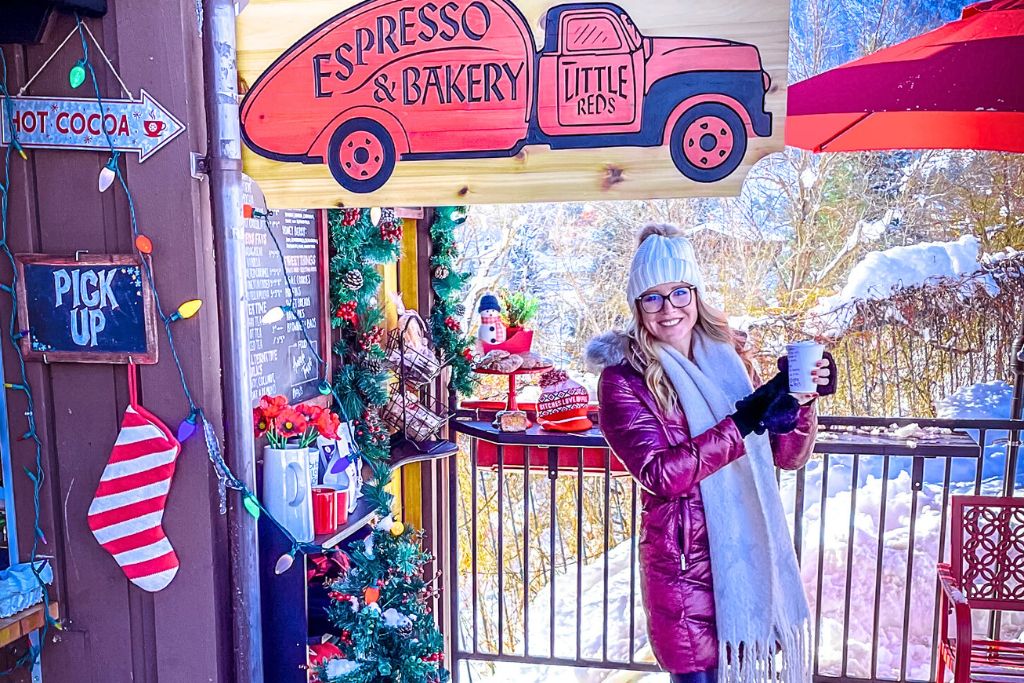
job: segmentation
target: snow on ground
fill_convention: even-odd
[[[851,271],[846,284],[838,294],[821,298],[810,314],[818,317],[818,323],[825,332],[835,335],[848,325],[852,316],[851,303],[860,300],[886,299],[894,290],[923,285],[944,278],[954,278],[980,270],[979,255],[980,244],[975,236],[965,236],[954,242],[927,242],[868,253]],[[993,295],[997,290],[994,281],[988,280],[983,283]]]
[[[849,637],[846,643],[847,676],[871,677],[872,642],[876,642],[877,678],[899,678],[905,656],[907,677],[924,681],[930,676],[936,626],[935,571],[940,545],[948,558],[949,526],[942,523],[942,509],[950,494],[974,492],[977,462],[974,458],[953,458],[949,492],[944,492],[945,461],[937,458],[926,461],[924,487],[915,495],[911,485],[911,458],[890,458],[888,476],[884,481],[882,456],[861,456],[855,482],[852,456],[831,456],[823,501],[823,460],[813,460],[805,470],[801,571],[805,592],[815,615],[820,604],[821,620],[817,651],[819,670],[824,675],[841,675],[844,628],[848,622]],[[666,683],[666,675],[498,663],[492,673],[485,665],[473,665],[473,682],[514,681],[526,683],[564,679],[587,683]],[[617,660],[627,659],[629,643],[630,545],[626,542],[609,551],[608,657]],[[939,403],[938,415],[945,418],[1008,419],[1013,388],[997,381],[964,387]],[[584,566],[581,652],[584,657],[600,657],[602,647],[604,558],[597,558]],[[571,565],[555,578],[555,656],[576,657],[576,566]],[[987,434],[981,493],[999,496],[1006,453],[1006,433],[994,431]],[[548,656],[550,588],[546,587],[536,597],[530,607],[530,656]],[[635,649],[637,661],[652,661],[637,584],[636,595]],[[792,524],[795,505],[797,473],[786,472],[781,481],[781,496]],[[1024,615],[1004,614],[1003,637],[1019,638],[1024,631]],[[987,614],[975,614],[976,634],[987,630]],[[909,620],[905,618],[907,575],[910,579]],[[874,618],[876,594],[880,590],[877,625]],[[819,561],[823,580],[818,587]],[[911,519],[914,542],[911,549]]]

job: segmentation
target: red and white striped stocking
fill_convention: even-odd
[[[177,457],[181,449],[180,444],[164,424],[138,403],[136,366],[129,364],[129,402],[122,421],[122,426],[88,512],[88,523],[96,539],[113,557],[130,581],[146,591],[153,592],[161,590],[169,584],[179,568],[179,561],[162,528],[162,519]]]

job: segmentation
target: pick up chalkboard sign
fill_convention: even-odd
[[[36,254],[21,254],[14,256],[18,273],[18,321],[22,336],[20,342],[26,359],[47,362],[72,362],[152,364],[158,362],[157,319],[152,292],[141,262],[134,255],[81,255],[77,257]]]

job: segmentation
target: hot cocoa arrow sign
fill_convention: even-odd
[[[102,113],[97,100],[89,98],[12,98],[13,108],[10,128],[5,116],[0,127],[0,144],[5,146],[10,144],[12,126],[16,134],[18,143],[25,148],[109,150],[108,137],[117,151],[138,153],[141,163],[184,131],[185,126],[145,91],[140,90],[141,99],[104,100]]]

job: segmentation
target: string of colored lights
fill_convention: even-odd
[[[23,469],[33,485],[33,538],[29,559],[29,565],[42,593],[44,621],[36,641],[31,642],[25,653],[7,670],[0,672],[4,676],[9,676],[22,667],[32,667],[37,662],[50,627],[61,628],[50,614],[50,599],[48,587],[41,576],[38,558],[39,543],[47,544],[44,533],[40,525],[41,509],[41,492],[45,475],[43,467],[43,446],[37,430],[34,395],[28,378],[25,358],[19,340],[24,333],[17,329],[18,294],[18,271],[8,242],[9,196],[11,177],[11,156],[16,151],[23,159],[28,157],[17,140],[17,132],[11,123],[13,118],[13,103],[8,88],[8,71],[5,52],[0,47],[0,95],[3,99],[3,110],[11,137],[11,143],[4,150],[4,174],[0,186],[0,249],[9,261],[12,272],[12,283],[0,285],[0,289],[11,297],[11,310],[8,331],[8,339],[17,357],[21,382],[5,384],[5,388],[24,393],[26,404],[27,431],[21,436],[21,440],[32,440],[34,449],[34,469]],[[13,482],[3,482],[7,486],[13,486]]]
[[[174,363],[178,371],[180,383],[188,403],[189,413],[178,428],[179,441],[187,439],[197,431],[198,422],[202,422],[204,438],[211,462],[218,477],[221,496],[221,513],[226,512],[226,489],[238,491],[242,498],[243,507],[255,520],[264,515],[288,540],[291,550],[280,558],[274,568],[279,574],[291,566],[294,556],[299,553],[327,553],[335,551],[314,543],[298,541],[286,526],[273,516],[254,493],[230,468],[224,458],[217,433],[201,408],[195,403],[176,348],[171,322],[188,317],[177,312],[171,315],[165,314],[161,306],[150,263],[140,249],[140,257],[152,290],[158,315],[163,323]],[[112,156],[101,172],[101,190],[105,174],[112,173],[124,192],[128,203],[130,221],[135,247],[139,249],[141,235],[138,228],[134,199],[118,162],[119,154],[110,135],[104,128],[104,134]],[[81,41],[83,55],[73,68],[84,66],[93,86],[93,93],[103,118],[106,113],[105,103],[101,94],[95,69],[89,55],[89,49],[83,24],[80,17],[76,15],[76,21]],[[285,277],[291,287],[289,276],[285,270]],[[320,385],[329,384],[325,378]],[[326,364],[320,359],[321,369]]]

